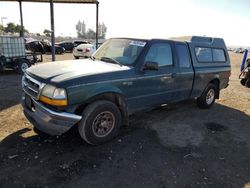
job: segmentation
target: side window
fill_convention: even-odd
[[[213,57],[213,61],[218,62],[225,62],[226,60],[226,59],[225,55],[224,50],[220,49],[212,49]]]
[[[150,48],[146,56],[145,61],[157,62],[159,64],[159,68],[161,66],[173,65],[172,51],[171,48],[170,44],[164,43],[154,43]]]
[[[190,68],[191,64],[190,63],[190,57],[188,49],[186,45],[180,44],[176,44],[176,48],[179,62],[180,67],[183,68]]]
[[[199,62],[212,62],[212,52],[211,48],[198,47],[196,48],[195,49],[196,56]]]

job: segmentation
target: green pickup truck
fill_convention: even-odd
[[[193,98],[197,99],[198,106],[202,108],[210,108],[219,96],[220,90],[228,86],[229,78],[231,71],[230,61],[225,44],[223,39],[218,38],[202,37],[193,36],[187,41],[181,41],[158,39],[152,39],[148,40],[125,38],[115,38],[107,40],[94,54],[90,59],[64,61],[58,62],[45,63],[33,66],[26,70],[22,80],[22,86],[24,93],[22,100],[23,109],[26,116],[34,126],[34,130],[38,133],[46,133],[52,135],[60,135],[66,132],[74,126],[78,126],[79,134],[87,143],[95,145],[103,143],[117,136],[122,125],[128,125],[129,119],[129,115],[138,111],[143,110],[165,104]]]

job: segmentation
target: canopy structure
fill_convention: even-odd
[[[65,3],[84,4],[95,4],[96,6],[96,50],[98,47],[98,27],[99,9],[99,2],[96,0],[0,0],[1,1],[19,2],[20,13],[21,27],[21,31],[20,35],[23,36],[24,36],[23,25],[23,19],[22,6],[22,2],[42,3],[50,3],[50,8],[51,26],[51,34],[52,52],[52,61],[55,61],[55,37],[54,18],[54,3]]]
[[[96,0],[53,0],[54,3],[80,3],[85,4],[83,3],[88,4],[95,4],[99,2]],[[20,0],[22,2],[43,2],[47,3],[45,2],[49,3],[51,1],[49,0]],[[0,1],[12,1],[19,2],[19,0],[1,0]]]

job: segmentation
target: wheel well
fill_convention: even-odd
[[[76,110],[75,111],[76,114],[81,115],[86,107],[90,104],[94,102],[94,101],[101,100],[105,100],[110,101],[117,105],[120,110],[122,117],[122,125],[128,125],[129,121],[128,120],[128,115],[127,106],[125,101],[122,95],[117,93],[115,93],[109,92],[111,93],[106,93],[100,94],[91,98],[84,103],[78,106]]]
[[[217,87],[216,98],[217,99],[219,99],[220,89],[220,80],[216,78],[217,79],[215,79],[209,82],[213,84]]]

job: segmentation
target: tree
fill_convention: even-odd
[[[105,39],[107,30],[107,28],[104,23],[100,24],[99,22],[98,27],[98,38],[103,39]]]
[[[51,31],[47,29],[43,29],[45,30],[43,32],[46,37],[50,37],[51,35]]]
[[[77,37],[80,38],[86,38],[86,26],[84,21],[81,22],[80,19],[76,25]]]
[[[94,30],[90,29],[88,29],[88,32],[86,34],[86,38],[89,39],[95,39],[96,37],[96,32]]]
[[[17,32],[16,29],[16,25],[14,23],[10,22],[10,24],[9,22],[5,28],[5,32],[8,33],[8,32],[12,33],[16,33]]]
[[[89,39],[95,39],[96,35],[96,32],[92,29],[88,28],[87,33],[86,30],[86,25],[84,21],[80,22],[82,21],[79,20],[76,25],[76,29],[77,35],[78,38]],[[107,28],[104,23],[100,24],[99,22],[98,27],[98,38],[103,39],[105,39],[107,30]]]
[[[3,25],[0,25],[0,31],[3,32],[4,30],[4,29]]]
[[[11,22],[10,23],[9,22],[5,28],[4,26],[4,32],[9,33],[20,33],[22,29],[20,25],[17,24],[17,26],[15,23]],[[28,33],[28,29],[27,31],[24,27],[23,30],[23,31]]]

